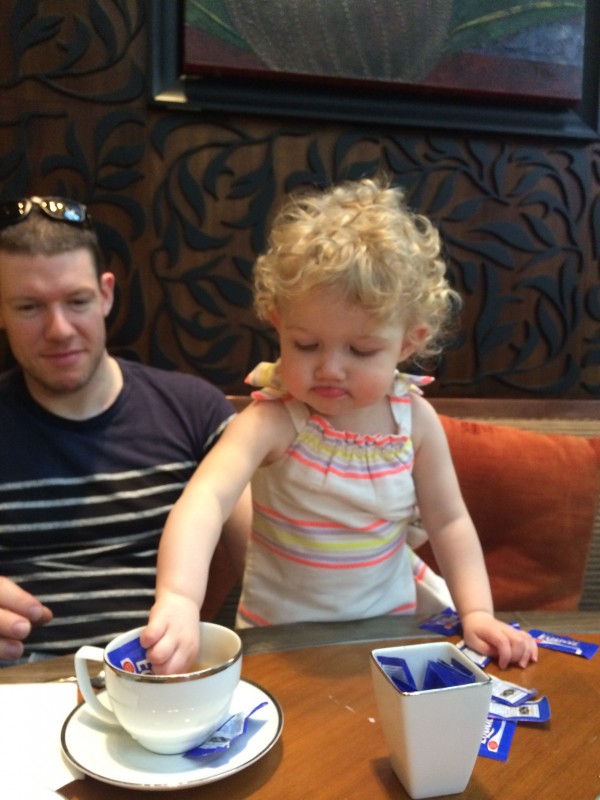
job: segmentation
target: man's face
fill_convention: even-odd
[[[30,391],[37,400],[79,392],[92,383],[105,352],[105,319],[111,309],[113,300],[114,276],[105,272],[98,281],[90,251],[83,248],[51,256],[0,252],[0,325],[6,332],[13,355],[22,368]]]

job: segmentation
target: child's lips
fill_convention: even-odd
[[[328,399],[337,399],[342,397],[347,394],[346,390],[342,388],[333,386],[318,386],[314,388],[314,392],[317,396]]]

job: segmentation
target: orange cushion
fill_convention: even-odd
[[[600,496],[600,437],[589,438],[566,435],[537,433],[499,425],[465,421],[441,415],[464,498],[481,540],[497,610],[545,609],[550,610],[572,610],[578,607],[594,521]],[[428,544],[418,550],[427,562],[436,564]]]

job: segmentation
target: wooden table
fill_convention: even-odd
[[[162,800],[203,800],[252,798],[285,800],[342,800],[346,798],[404,798],[408,797],[392,772],[379,723],[369,670],[370,649],[418,638],[431,638],[412,621],[387,619],[348,624],[287,626],[244,632],[245,650],[242,676],[261,685],[277,698],[284,711],[284,729],[279,742],[261,760],[241,772],[217,782],[189,789],[159,792]],[[550,699],[552,718],[546,725],[518,725],[507,763],[478,757],[467,791],[458,797],[473,800],[529,800],[533,797],[551,797],[557,800],[594,800],[600,793],[600,653],[590,660],[542,649],[538,664],[523,670],[512,668],[501,674],[508,679],[525,686],[533,686]],[[537,627],[600,644],[600,614],[549,614],[529,613],[503,616],[520,621],[523,627]],[[149,800],[149,792],[119,788],[89,778],[66,785],[60,792],[70,800]],[[65,657],[41,664],[6,668],[0,672],[2,683],[46,680],[72,674],[72,659]],[[492,664],[487,671],[499,672]],[[432,752],[432,770],[435,766],[435,756]]]

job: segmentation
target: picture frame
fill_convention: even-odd
[[[364,86],[325,80],[258,80],[252,71],[239,70],[237,74],[198,74],[184,69],[184,0],[149,0],[150,102],[161,106],[181,110],[259,115],[356,123],[416,127],[426,129],[566,138],[590,141],[600,139],[600,41],[595,33],[600,29],[600,4],[587,0],[585,10],[585,26],[581,99],[574,105],[569,106],[562,102],[528,102],[467,96],[452,96],[434,91],[408,92],[388,86],[381,90],[366,82]]]

